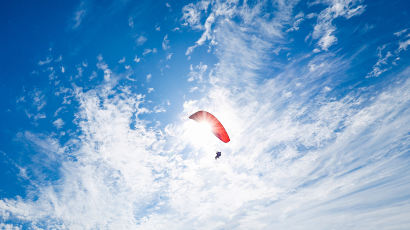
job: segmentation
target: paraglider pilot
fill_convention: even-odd
[[[217,151],[219,152],[216,152],[215,160],[216,160],[221,156],[221,152]]]

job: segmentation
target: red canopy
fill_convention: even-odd
[[[215,116],[210,113],[206,111],[198,111],[190,116],[189,118],[194,120],[198,122],[206,121],[207,122],[211,125],[212,131],[216,137],[217,137],[222,141],[226,143],[230,141],[230,139],[224,127],[223,126]]]

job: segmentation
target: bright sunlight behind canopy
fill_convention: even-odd
[[[214,115],[206,111],[204,111],[200,110],[190,116],[189,118],[194,120],[198,122],[206,121],[207,122],[211,125],[211,129],[214,135],[219,138],[222,142],[228,143],[230,140],[229,136],[223,125],[221,123]]]
[[[205,121],[198,122],[190,121],[188,127],[188,134],[189,142],[193,144],[196,147],[203,148],[210,147],[217,144],[218,138],[213,135],[212,130],[212,126],[209,122]]]

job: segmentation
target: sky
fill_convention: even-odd
[[[410,3],[406,0],[263,0],[141,1],[119,0],[29,1],[15,0],[0,3],[0,224],[0,229],[326,229],[410,229]],[[206,110],[215,115],[227,129],[231,142],[223,143],[188,117],[198,110]],[[222,156],[215,161],[215,151],[222,151]]]

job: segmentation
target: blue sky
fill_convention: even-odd
[[[0,8],[0,71],[0,229],[408,229],[410,210],[410,66],[410,4],[404,0],[380,1],[347,0],[199,1],[82,1],[22,1],[2,2]],[[206,110],[214,114],[224,125],[232,140],[227,145],[208,133],[198,132],[198,124],[187,117],[198,110]],[[222,151],[222,157],[215,162],[215,151]]]

